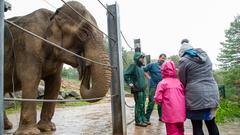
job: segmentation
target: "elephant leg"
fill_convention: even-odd
[[[12,129],[13,125],[12,124],[9,120],[7,116],[5,110],[4,113],[4,128],[5,130]]]
[[[55,104],[57,103],[51,102],[44,102],[42,108],[40,119],[40,121],[38,123],[38,129],[39,129],[43,132],[54,131],[56,130],[56,126],[55,125],[51,120],[54,114],[55,108]],[[60,70],[57,74],[49,76],[43,80],[45,80],[45,88],[44,99],[57,99],[59,92],[61,84],[61,81]]]
[[[36,102],[28,102],[24,101],[23,103],[22,101],[21,110],[20,121],[18,129],[15,131],[14,135],[36,135],[40,134],[40,130],[37,128],[36,123],[36,118],[37,113],[36,106]],[[38,78],[36,74],[31,76],[32,75],[27,74],[26,76],[22,75],[21,81],[22,89],[22,98],[25,99],[36,99],[37,95],[37,90],[40,79]],[[29,77],[26,77],[27,76]]]

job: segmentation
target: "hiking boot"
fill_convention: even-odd
[[[146,123],[147,125],[151,125],[151,122],[149,121],[145,121],[147,122],[143,122]]]
[[[138,123],[135,123],[136,126],[145,127],[147,126],[147,124],[142,122]]]
[[[144,123],[148,124],[146,125],[151,125],[151,124],[150,120],[146,119],[145,118]]]

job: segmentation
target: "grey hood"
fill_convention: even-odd
[[[188,56],[185,58],[187,58],[197,63],[202,64],[206,62],[208,57],[207,53],[200,48],[193,49],[197,52],[196,53],[197,57],[192,57]]]
[[[184,54],[186,50],[193,49],[192,45],[188,43],[185,43],[181,44],[181,46],[179,52],[179,56],[182,57],[183,57]]]

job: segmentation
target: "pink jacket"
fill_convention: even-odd
[[[167,123],[171,123],[184,122],[186,119],[185,97],[185,95],[184,88],[182,84],[176,77],[176,72],[174,64],[172,61],[166,61],[162,66],[162,74],[163,80],[158,84],[154,98],[155,102],[162,105],[162,121],[166,122]]]

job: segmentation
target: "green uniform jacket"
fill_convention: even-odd
[[[127,84],[130,84],[131,83],[141,91],[145,89],[146,88],[146,84],[144,75],[144,71],[142,67],[143,65],[139,60],[140,57],[144,55],[143,54],[139,52],[136,52],[134,55],[134,64],[129,65],[124,74],[124,79]]]

